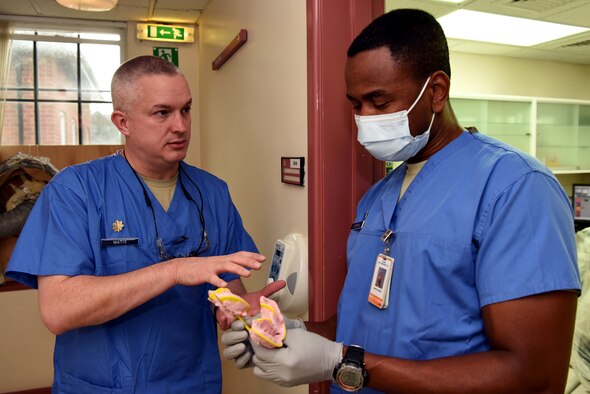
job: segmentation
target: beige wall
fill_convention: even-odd
[[[543,61],[538,61],[496,56],[481,55],[452,52],[450,56],[451,60],[452,80],[451,94],[474,94],[507,95],[590,100],[590,66]]]
[[[227,181],[235,203],[243,218],[245,225],[263,254],[270,257],[276,239],[292,232],[307,234],[307,188],[280,183],[280,156],[307,156],[306,73],[306,2],[288,0],[212,0],[199,22],[199,97],[202,167]],[[224,393],[307,393],[307,386],[285,389],[254,377],[251,370],[237,371],[231,363],[223,362]],[[216,72],[212,70],[211,63],[241,29],[248,29],[248,42]],[[247,289],[252,290],[263,287],[269,269],[268,261],[262,269],[245,282]]]
[[[21,290],[23,291],[6,292],[0,293],[0,308],[1,314],[0,335],[1,340],[0,363],[0,393],[23,390],[33,388],[51,386],[53,371],[52,364],[54,337],[42,324],[37,307],[37,292],[33,290]]]
[[[291,232],[307,233],[307,188],[280,183],[280,156],[307,156],[307,137],[306,38],[305,1],[254,0],[246,2],[235,0],[212,0],[200,21],[199,74],[200,93],[199,98],[202,167],[227,181],[235,203],[240,211],[246,227],[263,253],[268,255],[272,252],[275,239]],[[242,28],[248,29],[248,42],[219,70],[213,71],[210,64]],[[261,286],[268,272],[261,272],[250,281],[254,287]]]

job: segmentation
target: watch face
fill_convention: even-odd
[[[361,369],[353,366],[347,365],[343,365],[337,373],[337,383],[339,387],[346,391],[353,392],[359,391],[363,386],[363,377]]]

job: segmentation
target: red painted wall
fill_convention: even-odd
[[[356,141],[356,129],[350,105],[346,98],[344,75],[347,49],[354,37],[373,19],[384,12],[384,0],[307,0],[308,78],[308,147],[309,165],[308,169],[309,193],[309,266],[310,272],[309,321],[323,321],[336,313],[338,299],[346,273],[346,242],[353,219],[357,202],[376,179],[380,179],[384,172],[382,163],[376,163]],[[312,384],[309,393],[323,393],[329,391],[329,385]]]

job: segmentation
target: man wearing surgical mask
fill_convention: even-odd
[[[358,129],[358,140],[375,158],[385,161],[406,161],[412,158],[421,150],[425,147],[428,142],[430,132],[436,113],[433,113],[428,129],[422,133],[417,135],[412,135],[409,125],[409,114],[421,98],[432,77],[429,76],[416,99],[412,104],[408,110],[402,110],[397,112],[374,115],[369,115],[355,114],[355,119]],[[355,108],[359,108],[359,101],[349,94],[349,98]],[[384,47],[380,56],[389,56],[388,50]],[[354,71],[348,73],[354,75]]]
[[[350,45],[345,71],[347,96],[354,109],[359,141],[376,159],[402,161],[401,165],[370,189],[359,202],[347,245],[347,275],[339,301],[337,317],[324,322],[287,322],[286,348],[267,349],[254,345],[253,374],[284,386],[332,380],[331,392],[460,393],[563,393],[566,380],[579,286],[573,220],[569,199],[552,173],[538,161],[512,147],[484,135],[470,132],[459,126],[449,102],[451,72],[446,37],[435,18],[421,10],[397,9],[375,20]],[[227,345],[224,355],[247,366],[248,349],[238,341],[241,325],[236,324],[222,339]],[[378,272],[385,272],[382,288],[374,285]]]

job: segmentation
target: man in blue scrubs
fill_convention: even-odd
[[[8,266],[7,275],[38,290],[40,311],[44,324],[56,335],[53,392],[77,394],[122,393],[221,393],[221,368],[218,350],[216,319],[207,300],[208,290],[226,286],[255,305],[261,294],[269,295],[284,286],[284,282],[269,286],[259,292],[246,294],[239,276],[247,277],[265,260],[244,228],[225,183],[214,176],[184,162],[191,135],[191,93],[186,79],[174,65],[156,57],[140,56],[123,63],[114,75],[111,88],[114,108],[111,119],[126,139],[125,148],[114,155],[64,169],[43,190],[21,234]],[[219,311],[217,318],[222,329],[230,324]]]
[[[337,318],[321,323],[306,322],[306,329],[288,329],[285,348],[274,350],[254,346],[254,375],[287,386],[334,379],[331,392],[460,393],[563,393],[569,361],[579,283],[572,211],[568,198],[552,173],[535,159],[503,143],[459,126],[449,102],[450,70],[446,39],[438,22],[426,12],[406,9],[389,12],[371,23],[350,45],[345,72],[347,96],[354,110],[359,140],[375,158],[403,162],[393,172],[372,187],[360,201],[347,244],[347,276],[339,301]],[[382,288],[373,285],[380,269],[387,271]],[[230,330],[224,337],[239,336]]]

